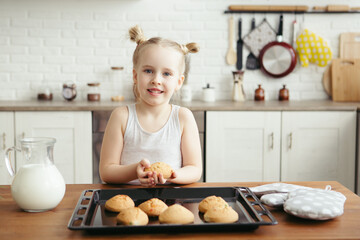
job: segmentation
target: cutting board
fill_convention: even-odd
[[[349,32],[347,33],[342,33],[340,36],[340,58],[360,58],[360,33]]]
[[[340,41],[339,52],[340,58],[348,59],[349,58],[360,58],[360,33],[350,32],[346,32],[348,33],[344,33],[340,34]],[[332,79],[331,68],[331,64],[329,64],[323,75],[322,83],[326,93],[330,96],[332,95]]]
[[[325,92],[330,96],[332,95],[332,91],[331,76],[331,62],[326,68],[326,69],[323,75],[322,82]]]
[[[332,88],[332,95],[333,101],[344,101],[342,102],[354,101],[352,102],[360,101],[360,58],[356,59],[352,58],[352,59],[346,58],[348,59],[333,59],[331,68]]]

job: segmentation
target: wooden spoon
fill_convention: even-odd
[[[226,55],[226,60],[227,64],[232,65],[233,65],[236,63],[237,59],[236,53],[234,49],[233,43],[234,35],[234,24],[232,15],[229,19],[229,48]]]

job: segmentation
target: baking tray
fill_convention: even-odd
[[[68,224],[68,228],[72,230],[82,230],[99,232],[104,231],[109,232],[114,231],[123,233],[168,232],[187,232],[236,231],[253,230],[262,225],[272,225],[277,224],[276,220],[268,210],[266,209],[255,195],[249,188],[245,187],[183,188],[176,187],[174,188],[147,188],[125,189],[100,189],[84,190],[81,195]],[[116,219],[117,213],[106,211],[104,206],[106,201],[117,194],[126,194],[134,200],[136,206],[149,199],[154,198],[158,198],[162,200],[169,206],[173,204],[180,204],[192,211],[195,217],[194,223],[185,225],[173,224],[160,224],[157,218],[149,218],[149,225],[141,226],[127,226],[117,224]],[[212,195],[221,196],[239,215],[239,220],[234,223],[208,223],[203,220],[203,214],[198,211],[198,204],[205,198]]]

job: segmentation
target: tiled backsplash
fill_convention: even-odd
[[[189,74],[189,80],[193,93],[193,99],[200,99],[203,87],[208,83],[216,89],[216,99],[230,99],[233,83],[231,71],[235,70],[235,66],[226,65],[225,58],[228,47],[228,19],[231,15],[223,13],[230,4],[254,4],[254,1],[236,0],[101,0],[72,0],[58,1],[34,0],[22,1],[0,0],[0,100],[23,100],[36,99],[37,93],[49,87],[57,99],[62,99],[61,95],[62,83],[69,81],[77,83],[79,96],[76,100],[85,99],[88,82],[100,82],[102,99],[108,99],[112,96],[122,94],[128,99],[132,98],[132,53],[136,45],[127,38],[127,30],[135,24],[139,24],[147,37],[160,36],[173,39],[180,43],[197,42],[202,46],[200,52],[192,56],[191,70]],[[302,69],[298,64],[293,73],[281,79],[274,79],[266,76],[259,71],[246,70],[244,82],[244,87],[247,99],[253,99],[254,91],[258,84],[262,84],[267,100],[276,99],[282,84],[286,84],[290,92],[290,99],[295,100],[318,99],[327,99],[321,80],[325,69],[314,65]],[[339,34],[343,32],[360,32],[360,14],[284,14],[284,39],[289,43],[292,33],[291,22],[295,20],[329,41],[334,57],[338,57]],[[273,28],[277,29],[280,14],[250,14],[233,14],[235,24],[242,17],[243,36],[249,32],[251,19],[255,17],[258,25],[265,17]],[[347,4],[351,6],[360,6],[358,0],[330,1],[294,0],[290,4],[307,5]],[[257,0],[255,4],[289,5],[287,0]],[[123,66],[125,70],[114,73],[110,66]],[[243,53],[244,64],[249,51],[244,46]],[[237,36],[237,27],[235,27],[235,36]],[[235,47],[237,37],[233,39]]]

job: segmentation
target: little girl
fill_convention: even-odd
[[[136,100],[135,104],[117,108],[113,111],[106,128],[101,151],[100,164],[100,175],[103,181],[109,183],[126,183],[138,179],[141,185],[149,187],[167,182],[179,184],[186,184],[195,182],[199,180],[202,172],[201,149],[197,126],[191,111],[185,108],[170,104],[169,102],[174,93],[180,89],[184,81],[185,61],[186,54],[198,52],[199,48],[196,43],[181,45],[173,41],[157,37],[146,40],[140,27],[136,26],[129,30],[130,39],[138,44],[133,55],[133,89]],[[156,162],[164,162],[170,165],[174,171],[170,179],[165,179],[162,175],[155,172],[145,172],[144,169]]]

